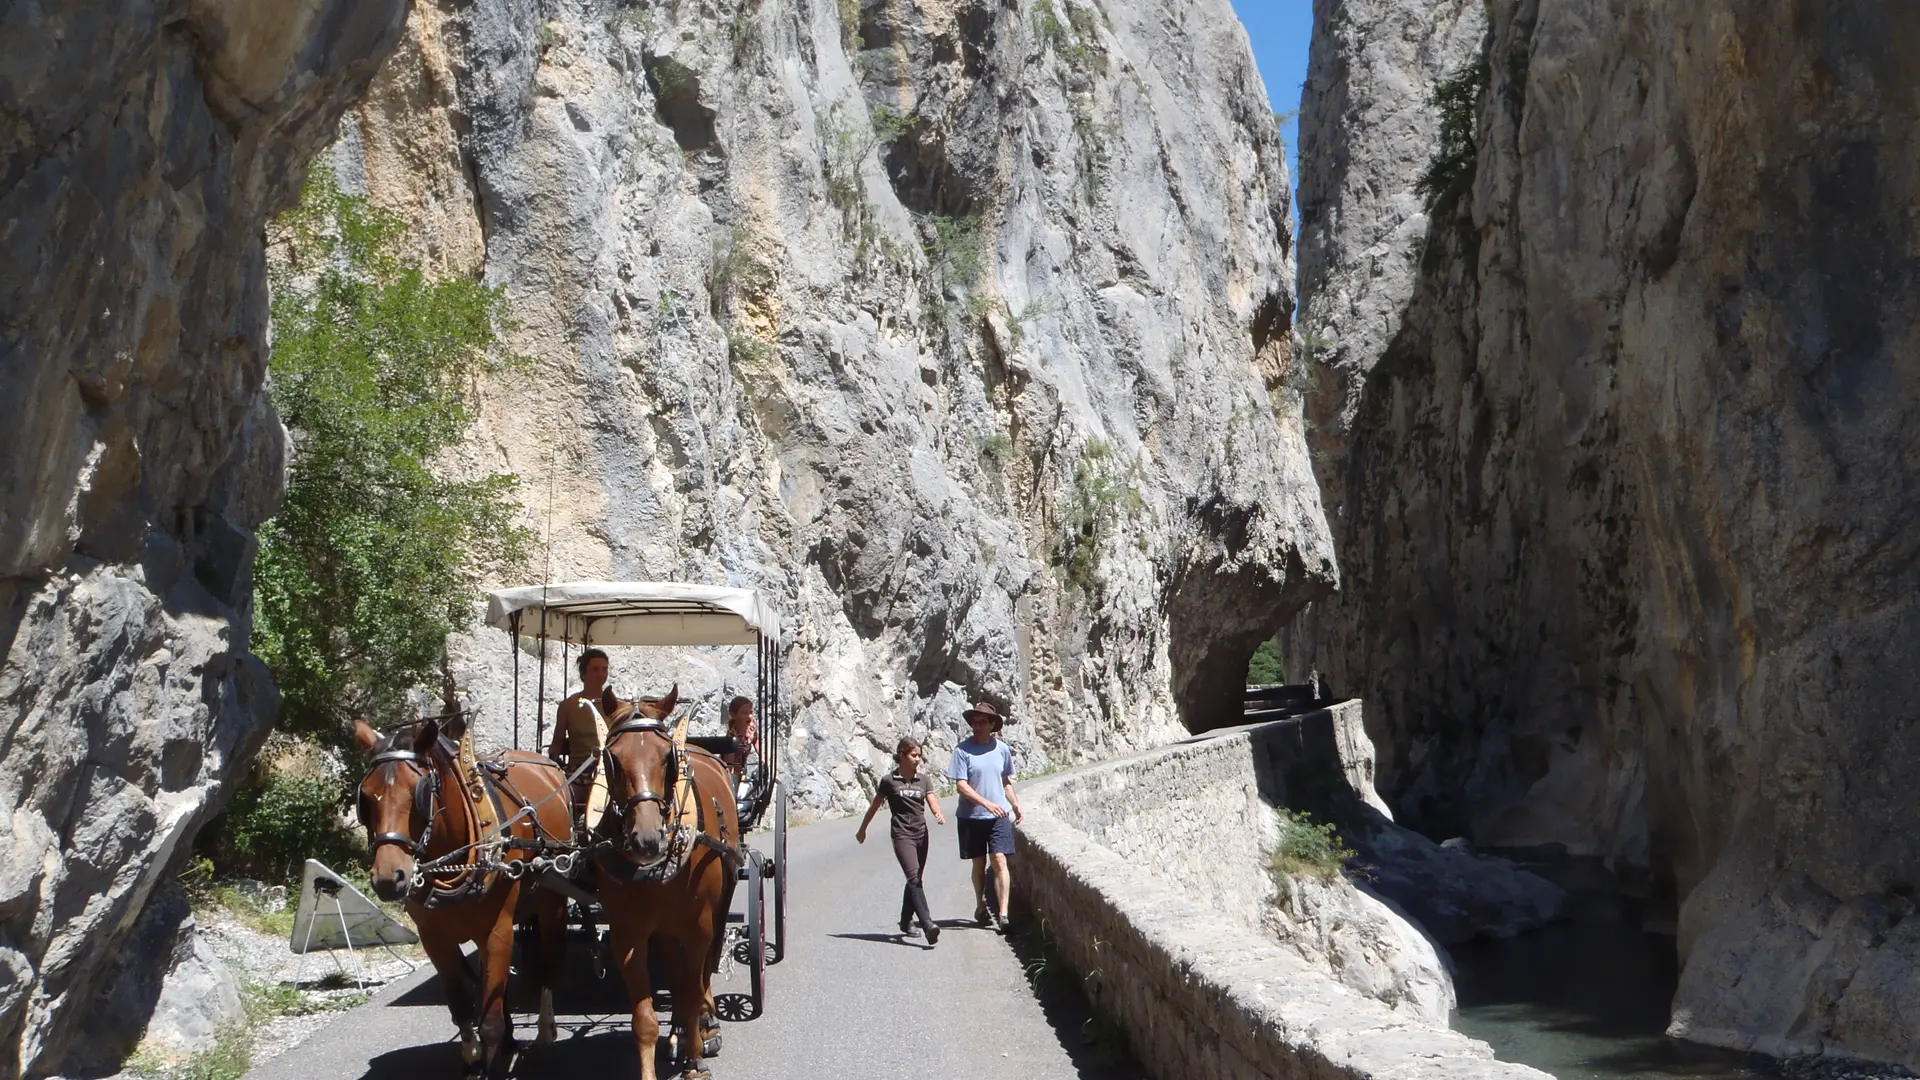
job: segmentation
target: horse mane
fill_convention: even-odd
[[[395,750],[412,751],[418,731],[423,721],[414,721],[402,725],[382,733],[379,741],[371,752],[370,756]],[[449,752],[457,751],[457,746],[442,732],[437,739],[438,747]]]

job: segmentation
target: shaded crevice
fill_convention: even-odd
[[[701,102],[701,79],[697,72],[671,57],[642,54],[643,67],[649,86],[655,97],[657,119],[673,131],[676,141],[683,152],[694,153],[712,148],[718,142],[715,121],[718,113]]]
[[[897,198],[911,212],[924,216],[967,217],[977,212],[979,202],[970,183],[951,161],[942,142],[936,141],[924,125],[916,124],[888,146],[885,157],[886,170]]]

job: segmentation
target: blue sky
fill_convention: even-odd
[[[1279,113],[1293,113],[1299,106],[1301,85],[1305,80],[1313,10],[1312,0],[1233,0],[1233,5],[1246,27],[1275,111]],[[1290,168],[1297,174],[1297,120],[1285,129]]]

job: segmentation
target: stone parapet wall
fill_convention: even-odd
[[[1026,784],[1016,884],[1023,907],[1041,923],[1059,955],[1079,973],[1096,1008],[1124,1024],[1132,1051],[1151,1074],[1162,1078],[1312,1080],[1323,1078],[1543,1078],[1544,1072],[1495,1061],[1488,1046],[1450,1031],[1415,1009],[1396,1009],[1357,990],[1260,926],[1274,891],[1265,870],[1274,830],[1269,809],[1305,771],[1309,755],[1342,742],[1323,738],[1359,716],[1357,702],[1345,713],[1326,710],[1297,719],[1227,731]],[[1329,759],[1324,770],[1341,776],[1342,763]]]

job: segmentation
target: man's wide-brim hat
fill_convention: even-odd
[[[994,731],[999,731],[1004,727],[1005,719],[991,703],[982,702],[977,704],[972,708],[964,711],[963,716],[969,722],[978,719],[992,720]]]

